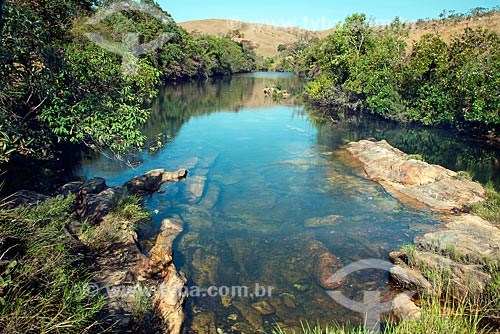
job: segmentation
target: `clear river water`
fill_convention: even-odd
[[[187,168],[190,172],[185,182],[163,184],[164,193],[158,193],[144,199],[146,206],[152,213],[153,220],[140,228],[146,251],[154,239],[163,218],[180,217],[185,223],[185,230],[175,242],[175,262],[179,270],[185,273],[190,287],[199,287],[202,292],[215,285],[223,295],[228,291],[223,287],[246,286],[254,296],[191,296],[187,303],[186,333],[208,333],[206,328],[214,328],[221,333],[253,333],[262,328],[268,332],[277,324],[284,328],[298,328],[302,320],[314,323],[362,323],[362,315],[344,308],[330,298],[314,276],[314,255],[308,252],[312,244],[319,242],[344,265],[366,258],[386,259],[390,251],[410,242],[415,236],[436,228],[437,220],[430,212],[417,211],[403,205],[376,184],[356,175],[340,153],[347,142],[367,138],[386,139],[393,145],[409,153],[422,155],[425,160],[457,170],[467,170],[483,182],[490,180],[498,184],[500,154],[496,149],[448,131],[402,126],[369,117],[338,115],[338,121],[318,120],[312,117],[298,98],[303,82],[291,74],[256,73],[202,82],[190,82],[164,87],[153,107],[154,111],[144,131],[152,138],[160,134],[171,136],[172,140],[154,154],[145,153],[138,158],[141,162],[135,170],[103,157],[83,157],[75,172],[79,176],[89,178],[97,176],[105,177],[109,186],[118,185],[151,169],[164,168],[168,170]],[[362,290],[381,290],[388,298],[395,290],[388,281],[387,273],[363,270],[351,276],[338,289],[347,297],[362,301]],[[263,95],[263,88],[278,85],[293,93],[290,99],[274,99]],[[263,297],[254,291],[256,285],[273,289]],[[329,224],[313,224],[330,215]]]

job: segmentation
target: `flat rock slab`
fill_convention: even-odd
[[[366,177],[381,184],[390,194],[404,202],[415,202],[422,203],[436,211],[447,212],[454,210],[463,210],[483,201],[484,188],[479,183],[468,180],[457,173],[440,166],[409,158],[407,154],[393,147],[384,140],[377,142],[363,140],[347,144],[347,151],[361,163]]]

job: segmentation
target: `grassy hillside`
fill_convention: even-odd
[[[296,41],[299,36],[307,32],[305,29],[295,28],[286,28],[254,23],[217,19],[209,19],[207,20],[189,21],[180,23],[181,26],[191,33],[206,33],[211,35],[222,36],[233,30],[238,30],[245,35],[237,40],[250,40],[259,47],[255,50],[257,55],[267,57],[279,54],[277,50],[278,45],[290,43]],[[410,23],[411,28],[409,38],[409,44],[418,39],[423,35],[427,33],[437,32],[443,37],[445,41],[450,41],[453,36],[462,33],[467,26],[472,28],[481,27],[500,33],[500,13],[492,13],[486,16],[459,20],[437,20],[423,21]],[[332,33],[335,29],[330,29],[316,32],[317,35],[322,38]]]
[[[225,36],[229,31],[239,30],[244,36],[237,41],[248,40],[259,46],[255,50],[257,55],[266,57],[278,54],[277,49],[278,45],[294,42],[300,35],[306,32],[306,30],[297,28],[285,28],[262,24],[254,23],[247,23],[239,21],[216,19],[189,21],[178,24],[191,33],[204,33],[217,36]]]
[[[495,32],[500,33],[500,13],[494,13],[481,17],[477,17],[458,21],[448,20],[441,20],[423,21],[411,24],[409,39],[411,41],[419,40],[421,36],[427,33],[437,32],[442,36],[444,40],[448,42],[456,35],[463,33],[464,29],[468,27],[473,28],[481,27]]]

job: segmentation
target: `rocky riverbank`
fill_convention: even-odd
[[[75,205],[74,210],[77,218],[64,227],[67,237],[92,274],[92,281],[89,287],[89,293],[102,295],[107,301],[101,315],[113,332],[136,332],[137,327],[144,329],[144,322],[148,322],[148,333],[180,333],[184,318],[183,306],[186,295],[182,292],[187,280],[178,272],[173,262],[173,241],[183,229],[182,221],[175,217],[163,220],[161,230],[149,254],[145,254],[141,248],[135,228],[137,222],[130,218],[138,215],[137,211],[115,215],[115,211],[123,209],[119,207],[128,195],[145,196],[158,191],[161,185],[166,182],[183,180],[189,171],[182,169],[172,173],[159,168],[137,177],[118,187],[108,187],[104,179],[96,178],[83,182],[72,182],[60,187],[53,196],[75,196]],[[10,201],[13,206],[33,206],[52,197],[30,191],[20,191],[10,196]],[[140,211],[140,207],[129,206]]]
[[[474,206],[484,201],[485,190],[479,183],[471,181],[464,173],[451,171],[445,168],[414,159],[383,141],[364,140],[347,144],[347,162],[353,166],[359,174],[380,184],[392,195],[404,203],[414,207],[427,208],[440,214],[443,223],[440,230],[419,236],[414,239],[414,246],[407,246],[390,254],[390,259],[395,265],[390,272],[392,280],[408,290],[418,291],[422,294],[438,294],[443,292],[442,282],[447,285],[447,293],[458,300],[474,299],[479,300],[487,300],[484,296],[485,292],[497,273],[500,263],[500,231],[499,227],[471,213]],[[407,307],[407,314],[400,314],[402,318],[419,316],[414,307]]]

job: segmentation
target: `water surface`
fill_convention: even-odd
[[[266,331],[278,322],[283,328],[299,326],[301,320],[328,323],[332,321],[358,323],[362,321],[358,314],[350,312],[334,302],[317,283],[313,274],[314,257],[306,251],[312,242],[320,242],[344,264],[367,258],[387,259],[388,252],[412,240],[414,236],[432,229],[437,222],[430,213],[412,210],[395,200],[378,185],[356,175],[337,152],[346,142],[371,137],[384,139],[410,153],[419,153],[432,162],[456,169],[469,169],[484,179],[496,178],[498,152],[493,148],[479,147],[475,141],[463,138],[458,142],[454,133],[418,128],[402,128],[390,123],[363,117],[346,117],[336,124],[312,120],[297,98],[302,82],[292,75],[259,73],[224,79],[182,84],[164,88],[154,108],[154,112],[145,132],[152,137],[162,133],[173,137],[172,142],[155,154],[142,156],[142,164],[135,170],[100,157],[82,161],[77,173],[86,177],[101,176],[107,179],[109,185],[119,185],[134,176],[156,168],[175,170],[182,167],[190,170],[188,178],[183,182],[166,184],[161,188],[166,192],[146,198],[146,205],[153,213],[153,223],[141,228],[142,236],[153,239],[163,218],[178,216],[186,223],[186,230],[175,243],[175,260],[178,268],[186,274],[190,286],[197,286],[204,291],[211,286],[248,286],[251,293],[256,285],[274,288],[271,295],[255,298],[236,297],[230,298],[210,297],[190,298],[187,304],[188,318],[186,332],[201,332],[202,322],[212,321],[224,333],[256,332],[255,325],[241,309],[263,300],[274,308],[271,314],[262,316]],[[385,272],[360,272],[339,288],[346,296],[362,300],[362,290],[391,290]],[[263,93],[264,86],[278,85],[291,91],[294,97],[286,100],[266,98]],[[310,227],[307,223],[311,218],[338,216],[332,226]]]

